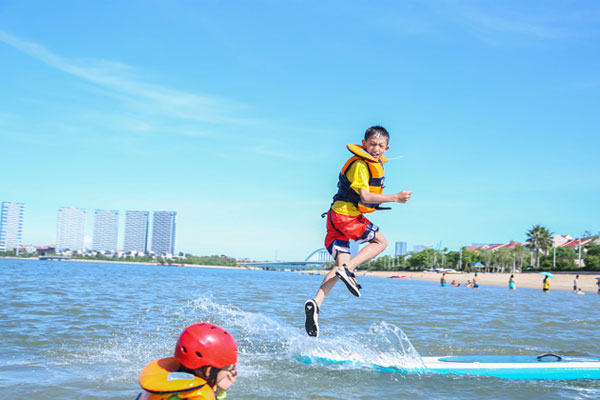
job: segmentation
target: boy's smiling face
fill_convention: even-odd
[[[374,135],[366,140],[362,139],[362,145],[365,150],[372,156],[376,159],[379,160],[382,155],[389,149],[388,143],[388,139],[380,135]]]

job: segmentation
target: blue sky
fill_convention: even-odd
[[[86,208],[90,216],[87,229],[91,235],[93,209],[120,209],[122,234],[125,210],[174,210],[178,212],[176,251],[283,260],[301,259],[322,245],[325,229],[320,214],[328,209],[340,169],[349,155],[344,144],[358,142],[369,125],[381,124],[391,132],[389,158],[401,157],[386,164],[386,191],[414,190],[410,202],[370,216],[390,241],[407,241],[409,245],[439,243],[453,250],[468,244],[522,241],[533,224],[541,224],[555,233],[577,235],[586,230],[600,231],[600,3],[593,1],[379,1],[233,1],[0,1],[0,28],[0,201],[25,202],[24,242],[38,245],[55,243],[57,208],[64,206]]]

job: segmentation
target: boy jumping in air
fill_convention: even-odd
[[[382,194],[384,181],[384,164],[388,159],[383,155],[389,148],[389,133],[382,126],[373,126],[366,130],[362,146],[349,143],[348,148],[353,155],[344,165],[339,175],[338,190],[333,199],[333,203],[327,214],[327,232],[325,240],[325,246],[334,259],[336,265],[325,277],[315,297],[305,302],[305,328],[309,336],[319,336],[318,316],[322,302],[338,280],[342,281],[353,295],[359,297],[361,287],[355,280],[354,270],[363,263],[372,259],[386,249],[387,241],[377,226],[371,223],[363,214],[381,209],[380,204],[390,202],[406,203],[410,198],[413,191],[405,191],[386,195]],[[369,242],[353,259],[350,255],[349,239],[360,243]]]

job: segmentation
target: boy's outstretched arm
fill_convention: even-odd
[[[360,194],[361,202],[367,204],[380,204],[390,202],[406,203],[410,198],[413,192],[411,191],[402,191],[395,194],[379,194],[373,193],[365,189],[360,189]]]

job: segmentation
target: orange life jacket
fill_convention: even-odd
[[[387,160],[386,156],[382,156],[377,160],[367,152],[360,145],[352,144],[348,144],[347,147],[350,152],[354,154],[344,165],[339,175],[338,187],[338,191],[332,200],[337,201],[343,201],[353,203],[361,213],[369,213],[381,208],[378,204],[365,204],[361,202],[360,195],[350,187],[352,183],[345,175],[348,170],[353,163],[359,160],[364,161],[368,167],[369,175],[369,191],[378,194],[382,194],[384,186],[384,164]]]
[[[215,400],[216,397],[213,388],[209,386],[205,380],[192,374],[185,372],[177,372],[181,365],[175,357],[170,357],[152,361],[143,370],[140,375],[139,382],[141,386],[147,393],[142,393],[139,399],[150,400],[175,399],[206,400]]]

